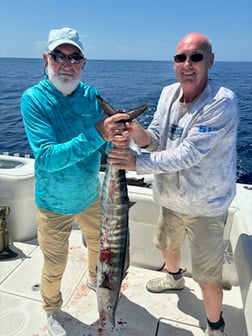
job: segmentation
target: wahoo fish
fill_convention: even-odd
[[[102,330],[108,321],[115,327],[115,315],[120,293],[121,284],[129,266],[129,243],[128,220],[129,202],[126,177],[125,170],[119,170],[115,168],[111,164],[107,163],[101,194],[101,215],[100,232],[99,255],[97,270],[97,302],[99,314],[99,320],[100,326]],[[110,116],[116,113],[125,111],[116,111],[98,95],[97,100],[102,107],[105,113]],[[131,121],[147,109],[148,105],[143,105],[132,110],[124,112],[130,114]]]

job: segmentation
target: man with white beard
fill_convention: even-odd
[[[108,140],[121,148],[127,148],[129,132],[124,130],[123,120],[129,119],[127,113],[121,113],[105,118],[96,98],[99,93],[95,88],[81,81],[81,74],[86,62],[83,46],[78,34],[74,29],[68,28],[50,30],[48,44],[48,50],[43,56],[45,63],[45,77],[39,83],[25,91],[21,100],[21,109],[26,133],[35,158],[35,197],[38,208],[37,218],[38,230],[38,239],[44,258],[44,262],[41,279],[41,293],[43,301],[43,307],[47,315],[47,324],[49,336],[66,336],[61,314],[62,296],[60,289],[62,277],[66,266],[68,251],[68,240],[74,220],[76,220],[87,242],[89,277],[86,284],[92,289],[96,290],[96,267],[98,255],[99,239],[100,207],[99,188],[99,174],[101,155],[108,150]]]

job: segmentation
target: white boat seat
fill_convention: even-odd
[[[252,308],[252,235],[242,233],[239,237],[237,245],[234,254],[239,281],[242,300],[243,302],[245,317],[248,330],[252,330],[252,320],[251,316]]]

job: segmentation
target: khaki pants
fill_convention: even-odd
[[[190,244],[192,265],[192,276],[195,281],[201,283],[209,283],[220,282],[222,279],[222,268],[224,260],[224,252],[223,239],[224,227],[227,216],[226,213],[222,215],[214,217],[196,217],[179,213],[163,207],[161,207],[157,230],[154,242],[157,247],[163,251],[168,250],[171,252],[176,252],[181,248],[187,235]]]
[[[51,313],[60,310],[62,305],[62,296],[60,290],[61,282],[67,261],[69,244],[68,242],[74,220],[76,219],[79,227],[85,238],[87,244],[88,254],[88,265],[89,275],[92,281],[96,280],[96,267],[98,258],[100,223],[100,197],[86,210],[76,215],[65,215],[59,214],[38,208],[37,218],[38,228],[38,241],[44,257],[44,261],[41,278],[41,293],[43,300],[43,307],[46,312]]]

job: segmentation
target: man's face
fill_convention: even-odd
[[[207,83],[208,75],[208,71],[211,67],[213,62],[213,54],[211,54],[202,49],[197,43],[181,43],[178,47],[176,51],[176,55],[174,61],[174,70],[176,74],[178,81],[180,82],[184,92],[192,92],[194,96],[198,95],[203,89]],[[177,56],[177,62],[175,61]]]
[[[54,50],[48,54],[44,54],[44,59],[48,68],[48,77],[49,79],[57,89],[65,95],[70,95],[76,88],[80,81],[81,75],[82,70],[86,62],[86,60],[81,54],[78,48],[72,45],[68,44],[64,44],[59,46]]]

